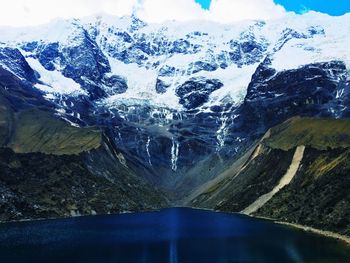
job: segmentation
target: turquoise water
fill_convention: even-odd
[[[4,224],[0,225],[0,263],[15,262],[80,262],[85,263],[94,262],[98,263],[153,262],[187,263],[199,262],[203,263],[226,262],[234,263],[239,262],[260,262],[277,263],[299,262],[346,263],[350,262],[350,247],[338,241],[273,223],[268,221],[255,219],[240,215],[221,213],[183,208],[173,208],[156,212],[86,217]]]

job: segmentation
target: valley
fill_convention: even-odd
[[[134,16],[118,18],[105,15],[81,19],[61,20],[29,30],[1,28],[0,54],[0,222],[10,221],[147,211],[176,206],[184,206],[228,212],[237,212],[334,232],[350,237],[350,179],[349,175],[350,123],[349,22],[350,16],[334,17],[311,12],[305,15],[290,15],[282,21],[247,21],[231,25],[208,23],[184,23],[148,24]],[[335,30],[335,23],[343,26]]]

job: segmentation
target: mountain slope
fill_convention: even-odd
[[[167,202],[162,194],[121,166],[114,163],[118,160],[112,158],[107,151],[101,149],[90,153],[84,153],[77,155],[51,155],[39,153],[32,153],[18,154],[7,148],[0,148],[0,187],[2,194],[0,201],[1,212],[0,221],[9,221],[27,219],[39,219],[65,217],[70,216],[115,213],[119,213],[127,211],[140,211],[157,209],[166,206]],[[90,168],[91,164],[95,165],[94,170]]]
[[[251,155],[246,164],[239,172],[229,174],[226,178],[218,182],[214,182],[204,191],[191,201],[191,205],[225,211],[240,212],[266,217],[282,221],[310,226],[321,229],[333,231],[349,236],[350,232],[349,215],[350,211],[349,202],[349,173],[348,168],[350,143],[348,139],[350,135],[348,127],[350,124],[349,120],[320,119],[308,118],[294,118],[271,129],[257,146],[258,152]]]
[[[0,132],[1,136],[0,155],[0,187],[2,194],[0,201],[0,220],[2,221],[82,215],[110,213],[158,209],[166,205],[167,201],[163,194],[136,175],[131,165],[126,165],[123,154],[115,148],[101,130],[94,128],[82,128],[74,127],[48,112],[37,108],[25,107],[27,109],[14,108],[11,102],[4,94],[0,94],[1,108]],[[20,106],[17,100],[15,105]]]
[[[254,214],[275,219],[314,227],[320,229],[324,229],[350,236],[350,224],[349,219],[350,213],[349,200],[350,202],[349,187],[349,149],[339,149],[324,151],[312,149],[308,149],[305,154],[299,170],[291,184],[284,188],[279,192],[264,206]]]
[[[53,118],[47,113],[34,109],[33,110],[25,111],[14,115],[14,125],[12,128],[14,132],[9,140],[8,147],[13,149],[18,153],[39,152],[49,154],[62,155],[67,154],[78,154],[82,152],[89,151],[100,147],[102,139],[102,135],[101,131],[91,128],[82,128],[73,127],[62,121],[58,121]],[[32,121],[34,117],[36,121]]]

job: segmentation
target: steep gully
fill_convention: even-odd
[[[281,179],[278,184],[273,189],[273,190],[268,193],[261,196],[253,203],[243,210],[242,213],[250,215],[257,211],[259,209],[263,206],[278,192],[284,187],[289,184],[296,174],[299,167],[304,154],[305,146],[298,146],[295,151],[292,161],[286,173]]]

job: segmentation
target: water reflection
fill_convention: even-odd
[[[298,250],[296,246],[293,244],[288,242],[285,246],[286,251],[289,257],[293,262],[298,263],[302,263],[304,262],[301,255]]]
[[[340,242],[293,229],[262,220],[258,220],[239,215],[188,209],[178,208],[163,210],[159,212],[105,216],[88,217],[69,219],[6,224],[0,225],[0,246],[1,262],[52,263],[58,262],[111,263],[120,262],[125,263],[132,262],[151,263],[156,262],[183,263],[208,262],[212,263],[219,262],[226,263],[249,262],[286,263],[293,262],[347,263],[350,256],[350,249]]]
[[[178,263],[177,250],[177,244],[175,240],[172,240],[169,244],[169,263]]]

